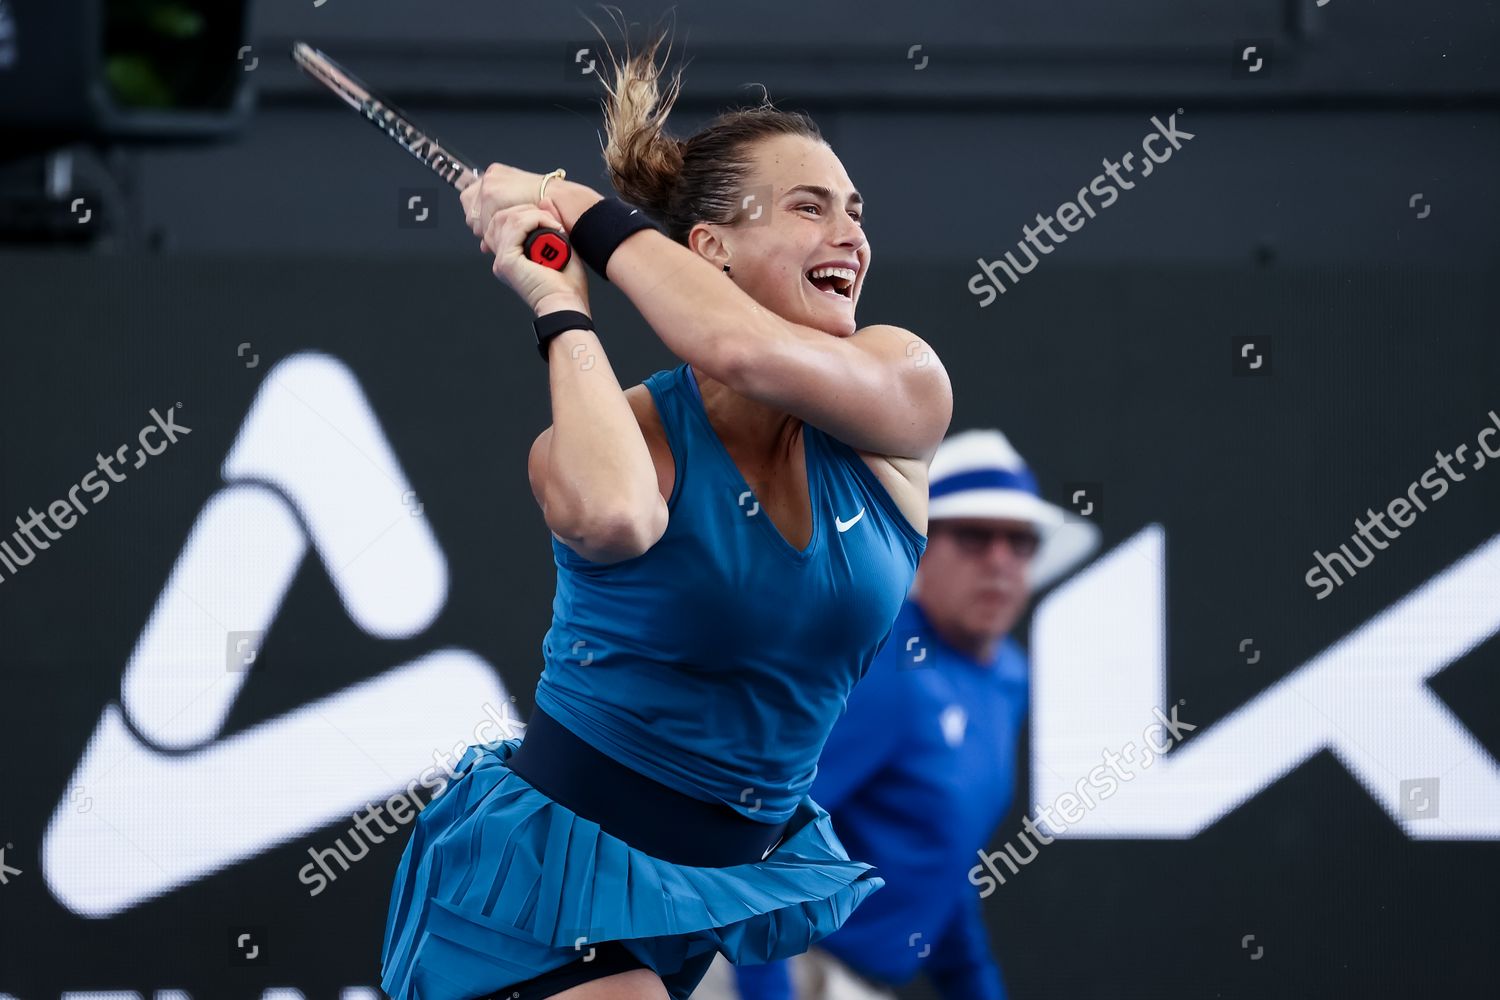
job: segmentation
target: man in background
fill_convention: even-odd
[[[822,753],[810,795],[828,811],[850,857],[873,864],[887,885],[864,900],[840,929],[792,961],[734,968],[720,958],[693,997],[698,1000],[810,1000],[885,1000],[922,971],[945,1000],[1004,1000],[1005,990],[988,942],[977,891],[966,874],[1012,805],[1020,729],[1028,701],[1028,662],[1010,633],[1035,591],[1079,563],[1098,545],[1098,530],[1041,499],[1033,473],[999,430],[972,430],[948,437],[935,455],[929,471],[929,541],[914,581],[886,643],[854,690]]]

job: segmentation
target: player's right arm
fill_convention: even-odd
[[[535,440],[528,457],[528,478],[546,524],[557,538],[587,560],[614,563],[648,550],[665,532],[669,513],[659,491],[655,465],[638,420],[593,330],[571,328],[550,339],[547,346],[549,388],[553,423]],[[536,316],[567,310],[589,315],[586,273],[576,256],[559,272],[526,259],[521,251],[526,234],[539,227],[561,227],[550,201],[541,206],[520,204],[494,213],[485,225],[481,251],[495,253],[494,273],[512,287]]]
[[[668,508],[659,490],[655,466],[636,417],[598,341],[592,331],[570,331],[557,337],[550,349],[549,377],[554,422],[535,439],[528,458],[528,478],[545,521],[557,539],[591,562],[608,563],[631,558],[648,550],[666,532]],[[542,304],[537,312],[579,308],[556,300]]]

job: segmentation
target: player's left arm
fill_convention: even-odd
[[[932,346],[905,328],[874,324],[845,337],[792,322],[766,308],[700,256],[654,228],[631,234],[614,249],[607,265],[607,278],[627,296],[670,352],[739,393],[803,419],[855,449],[896,458],[930,460],[948,428],[952,413],[952,388],[946,371]],[[493,164],[460,196],[476,234],[483,234],[493,212],[534,198],[541,176],[501,164]],[[585,185],[560,179],[547,186],[547,198],[568,231],[603,196]]]
[[[623,241],[610,259],[607,273],[672,353],[740,394],[810,423],[852,448],[884,456],[929,461],[946,433],[952,414],[952,387],[946,370],[932,346],[906,328],[873,324],[845,337],[795,323],[761,305],[701,257],[657,231],[643,231]]]
[[[724,380],[737,392],[803,419],[853,448],[889,456],[929,460],[946,433],[952,416],[952,386],[946,370],[932,346],[910,331],[893,325],[871,325],[845,338],[793,323],[762,310],[753,314],[764,332],[757,339],[745,339],[745,347],[729,364]]]

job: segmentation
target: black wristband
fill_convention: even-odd
[[[558,310],[538,317],[532,322],[536,334],[538,351],[543,361],[549,361],[548,352],[551,339],[567,331],[582,329],[591,330],[595,329],[590,316],[582,312],[570,310]]]
[[[643,229],[657,229],[653,222],[638,208],[633,208],[617,198],[606,197],[585,211],[575,222],[567,236],[574,249],[590,268],[607,281],[606,269],[607,261],[621,242],[630,235]]]

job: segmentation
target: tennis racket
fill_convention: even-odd
[[[324,86],[424,164],[460,193],[479,180],[478,170],[465,159],[416,126],[404,113],[369,90],[364,83],[321,51],[299,40],[292,47],[292,60],[306,73]],[[540,226],[528,234],[523,244],[523,253],[530,261],[561,271],[571,259],[571,248],[563,231]]]

